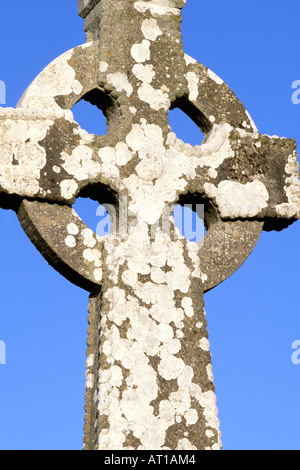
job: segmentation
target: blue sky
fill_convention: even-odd
[[[224,449],[300,449],[299,427],[300,415],[299,393],[300,385],[300,365],[292,364],[293,342],[300,340],[299,277],[300,256],[298,248],[300,222],[279,233],[263,233],[255,250],[242,267],[228,280],[205,296],[218,407]],[[45,262],[22,231],[14,212],[0,210],[0,342],[6,346],[6,365],[0,365],[0,449],[78,449],[82,447],[87,316],[88,294],[67,282]],[[295,138],[300,143],[300,105],[292,104],[293,82],[300,80],[299,47],[300,40],[299,19],[299,2],[295,0],[210,1],[189,0],[183,12],[183,39],[185,52],[210,68],[228,84],[246,106],[261,133]],[[77,17],[77,0],[22,0],[18,2],[0,2],[0,80],[6,83],[6,105],[14,108],[25,89],[42,69],[61,53],[84,42],[83,20]],[[96,110],[84,115],[86,109],[78,107],[75,115],[90,130],[99,125],[99,133],[104,123]],[[195,127],[190,128],[174,117],[172,127],[184,141],[202,138]],[[97,223],[95,215],[89,223]]]

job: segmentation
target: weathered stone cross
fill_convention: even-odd
[[[186,0],[79,0],[79,14],[84,17],[88,43],[64,54],[49,65],[27,89],[16,109],[0,109],[0,206],[15,210],[26,233],[50,264],[72,282],[91,292],[88,339],[85,449],[149,449],[217,449],[221,447],[207,330],[203,302],[203,292],[213,288],[237,270],[253,249],[263,229],[283,229],[300,216],[297,154],[295,141],[260,135],[246,110],[226,84],[211,71],[183,53],[180,29],[181,12]],[[71,207],[79,195],[120,206],[118,231],[102,239],[87,228]],[[171,216],[174,203],[204,203],[207,232],[202,244],[197,245],[176,234]],[[108,124],[107,134],[103,136],[90,135],[75,122],[70,108],[81,99],[85,99],[104,111]],[[196,123],[206,136],[202,146],[185,145],[171,131],[168,120],[169,109],[179,107]]]

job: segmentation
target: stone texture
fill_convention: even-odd
[[[220,449],[221,445],[202,292],[211,289],[228,277],[243,263],[254,247],[263,229],[283,229],[300,216],[298,167],[295,141],[288,139],[261,135],[242,104],[224,82],[211,71],[183,53],[180,27],[184,0],[110,0],[92,1],[79,0],[79,14],[84,17],[88,43],[64,54],[49,65],[27,89],[16,109],[0,109],[0,206],[13,208],[17,213],[24,230],[50,264],[72,282],[91,292],[88,339],[85,449]],[[126,219],[118,231],[101,239],[85,226],[71,207],[79,195],[115,205],[125,204]],[[200,244],[190,242],[176,233],[171,215],[175,203],[200,203],[205,205],[206,236]],[[75,122],[70,108],[81,99],[89,101],[103,111],[107,119],[107,134],[103,136],[90,135]],[[174,106],[183,110],[206,135],[202,146],[191,146],[178,139],[169,126],[168,113]]]

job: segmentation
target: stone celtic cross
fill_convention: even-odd
[[[84,448],[106,450],[167,450],[220,449],[221,445],[203,295],[235,272],[253,250],[263,230],[280,230],[295,221],[300,214],[298,167],[295,141],[288,139],[261,135],[243,106],[226,84],[210,70],[184,54],[181,36],[181,12],[186,0],[79,0],[79,13],[85,20],[87,43],[64,54],[52,62],[33,82],[25,92],[16,109],[0,108],[0,207],[14,209],[27,235],[50,264],[70,281],[90,292]],[[118,231],[101,238],[86,226],[71,207],[79,195],[116,206]],[[171,217],[175,203],[204,203],[207,232],[201,244],[196,244],[177,234]],[[107,117],[107,135],[101,136],[87,134],[74,120],[71,108],[82,98],[96,105]],[[169,110],[177,107],[186,113],[206,135],[201,146],[192,146],[181,142],[171,130],[168,119]]]

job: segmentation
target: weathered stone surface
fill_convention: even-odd
[[[211,72],[183,54],[180,39],[180,16],[170,13],[166,22],[162,13],[149,18],[149,9],[127,2],[108,2],[102,1],[104,23],[102,41],[76,48],[57,59],[44,70],[28,89],[20,102],[17,110],[2,109],[0,116],[2,130],[0,180],[0,193],[42,199],[72,204],[81,190],[92,182],[107,184],[114,180],[114,191],[124,192],[124,177],[131,175],[135,167],[136,176],[126,180],[127,191],[136,178],[146,181],[154,181],[153,190],[159,194],[160,204],[174,203],[183,194],[200,194],[213,202],[223,220],[232,219],[267,218],[295,220],[299,215],[299,189],[296,144],[292,139],[271,138],[259,134],[249,116],[239,101],[223,82]],[[108,135],[100,139],[89,135],[74,122],[72,115],[67,109],[84,97],[96,103],[108,116]],[[204,145],[192,147],[179,141],[168,127],[168,110],[177,105],[193,118],[206,135]],[[124,27],[112,38],[113,22],[117,22],[116,14],[123,18]],[[131,25],[130,20],[133,8],[137,8],[135,22]],[[122,53],[112,53],[122,43]],[[166,47],[173,52],[164,57]],[[167,189],[162,188],[165,180],[169,180]]]
[[[98,382],[97,399],[99,412],[98,435],[95,446],[100,449],[179,449],[181,445],[184,449],[220,448],[217,413],[206,324],[201,296],[201,277],[195,244],[184,239],[174,242],[165,234],[158,231],[154,240],[150,240],[145,223],[139,223],[131,237],[121,242],[118,238],[109,237],[104,244],[104,265],[102,293],[100,361],[96,377],[88,375],[87,388]]]
[[[300,216],[298,164],[295,141],[260,135],[244,106],[220,78],[183,52],[180,29],[183,0],[79,0],[79,14],[84,17],[88,43],[64,54],[48,66],[29,87],[15,110],[0,109],[0,205],[15,209],[25,231],[50,264],[71,281],[91,292],[88,340],[85,449],[219,449],[221,445],[203,300],[203,293],[226,279],[243,263],[254,247],[262,231],[286,227]],[[111,235],[101,238],[92,233],[70,207],[79,195],[121,207],[117,213],[117,230]],[[172,217],[174,203],[204,203],[207,234],[199,246],[177,234]],[[108,126],[106,136],[90,135],[76,123],[70,110],[80,99],[86,99],[104,112]],[[169,126],[168,113],[174,106],[182,109],[206,135],[202,146],[191,146],[178,139]]]
[[[78,12],[81,17],[85,18],[88,14],[96,5],[100,3],[101,0],[79,0],[78,3]]]

